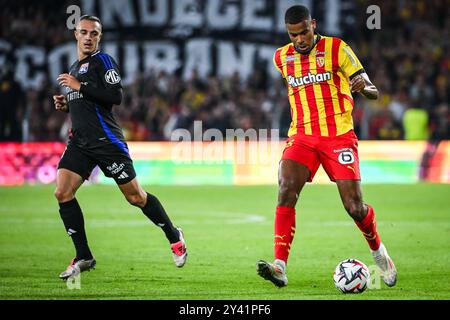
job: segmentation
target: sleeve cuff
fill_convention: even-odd
[[[351,80],[356,76],[363,73],[366,73],[364,69],[364,68],[361,69],[352,74],[349,78]]]

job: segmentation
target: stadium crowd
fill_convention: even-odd
[[[379,1],[382,14],[381,30],[369,30],[366,26],[366,13],[367,1],[358,1],[360,13],[356,15],[365,18],[355,22],[355,31],[341,36],[355,51],[381,95],[377,101],[355,98],[354,120],[355,129],[360,139],[448,139],[449,116],[450,30],[449,2],[445,0],[423,1]],[[242,79],[238,72],[229,78],[210,77],[204,80],[194,73],[189,80],[183,80],[179,74],[156,73],[151,70],[143,70],[130,85],[124,88],[124,98],[121,106],[115,108],[115,113],[123,128],[127,140],[143,141],[170,140],[171,134],[177,128],[192,129],[194,121],[201,120],[203,129],[216,128],[224,132],[226,128],[259,129],[279,128],[282,136],[286,135],[290,120],[290,112],[285,85],[280,77],[273,82],[263,71],[255,72],[251,79]],[[39,88],[24,90],[14,79],[12,62],[4,62],[0,74],[0,141],[65,141],[70,124],[66,115],[53,109],[52,96],[60,91],[45,78]],[[46,15],[46,5],[31,5],[15,8],[9,4],[0,11],[1,24],[0,39],[5,39],[14,45],[32,44],[50,47],[59,43],[73,41],[72,36],[65,28],[59,27],[51,15]]]

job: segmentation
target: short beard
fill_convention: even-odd
[[[303,54],[309,54],[311,51],[313,47],[314,46],[312,46],[305,51],[301,51],[296,47],[294,46],[295,49],[298,53]]]

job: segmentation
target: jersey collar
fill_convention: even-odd
[[[83,59],[78,61],[78,63],[81,63],[85,61],[98,54],[99,52],[100,54],[100,50],[97,50],[97,51],[89,55]]]

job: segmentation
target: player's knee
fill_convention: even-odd
[[[72,200],[74,196],[73,193],[73,192],[66,190],[57,188],[54,193],[55,198],[56,198],[59,203],[63,203]]]
[[[145,206],[146,198],[141,196],[140,194],[133,194],[131,195],[127,195],[126,198],[127,200],[131,205],[136,206],[141,208]]]
[[[362,219],[364,215],[364,208],[363,203],[361,200],[357,199],[351,199],[344,202],[344,206],[347,212],[353,219],[358,220],[362,220]]]
[[[281,206],[294,206],[297,201],[298,195],[298,191],[296,187],[296,183],[294,179],[288,179],[281,179],[279,182],[279,194],[278,205]]]

